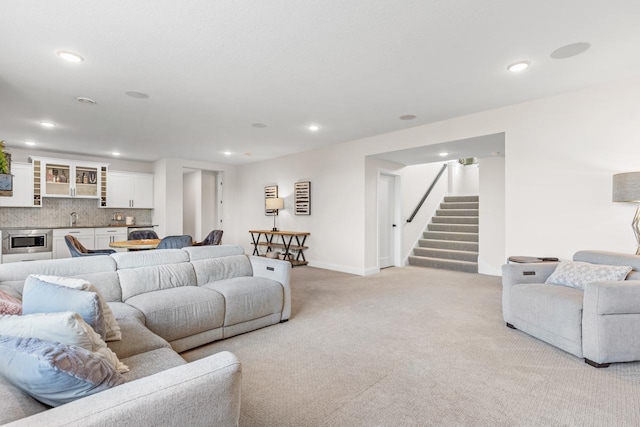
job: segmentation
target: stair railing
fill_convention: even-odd
[[[428,189],[416,207],[411,215],[406,222],[408,223],[412,222],[412,221],[433,189],[439,180],[444,171],[447,169],[448,164],[444,163],[442,167],[438,173]]]

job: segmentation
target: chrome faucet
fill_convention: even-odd
[[[78,215],[75,211],[70,214],[70,226],[72,227],[77,224],[78,219]]]

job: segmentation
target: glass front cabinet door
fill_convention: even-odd
[[[37,158],[31,158],[40,162],[41,168],[41,189],[43,197],[58,197],[99,198],[101,185],[101,169],[107,165],[102,164],[82,161],[72,161],[56,159]]]

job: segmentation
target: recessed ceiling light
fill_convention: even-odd
[[[56,126],[53,122],[43,121],[40,122],[41,126],[48,128],[52,128]]]
[[[78,63],[84,61],[84,58],[78,54],[72,52],[66,51],[56,51],[57,55],[61,57],[63,59],[69,62]]]
[[[449,153],[447,152],[441,152],[440,151],[439,156],[444,157],[449,155]]]
[[[76,98],[78,102],[86,104],[94,104],[98,103],[94,100],[86,97],[78,97]]]
[[[262,123],[255,123],[251,125],[256,128],[265,128],[268,126]]]
[[[531,64],[529,61],[519,61],[508,66],[507,69],[512,72],[519,72],[523,71],[528,68]]]
[[[224,155],[229,156],[232,154],[230,151],[227,151],[223,152]]]
[[[125,94],[133,98],[140,99],[145,99],[149,98],[149,95],[145,93],[137,91],[126,91]]]
[[[314,124],[315,125],[310,125],[308,126],[308,130],[312,131],[313,132],[317,131],[321,128],[319,126]]]
[[[111,153],[113,156],[120,156],[121,153],[116,151],[115,151]]]
[[[25,141],[25,144],[30,146],[34,146],[38,144],[37,143],[33,141]]]
[[[416,116],[414,115],[404,115],[399,117],[400,120],[412,120],[416,118]]]
[[[567,58],[578,55],[590,48],[590,44],[586,42],[578,42],[561,47],[553,51],[550,56],[554,59],[562,59]]]

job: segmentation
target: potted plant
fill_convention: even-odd
[[[10,165],[11,159],[10,154],[4,152],[4,142],[3,139],[0,143],[0,196],[5,196],[9,197],[13,195],[12,189],[13,185]]]

